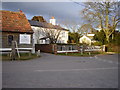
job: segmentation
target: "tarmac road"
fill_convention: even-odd
[[[36,59],[25,61],[4,61],[3,64],[3,82],[2,84],[3,88],[117,88],[118,86],[118,58],[116,54],[114,55],[102,55],[94,57],[82,57],[64,56],[60,56],[51,54],[43,53],[41,55],[42,57]]]

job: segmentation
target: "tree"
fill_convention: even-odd
[[[43,25],[44,28],[41,28],[41,33],[44,37],[44,38],[48,39],[47,38],[49,39],[49,43],[52,44],[58,43],[57,42],[63,28],[60,27],[62,26],[57,25],[53,25],[49,23],[44,23],[44,27]]]
[[[80,25],[78,24],[81,24],[75,21],[65,20],[67,21],[62,22],[64,27],[68,28],[70,32],[69,31],[69,36],[68,40],[69,38],[68,43],[74,43],[78,44],[79,42],[80,35],[79,30]]]
[[[46,22],[46,20],[42,17],[44,16],[34,16],[31,20],[37,21],[40,22]]]
[[[47,40],[48,39],[50,44],[54,44],[58,42],[57,41],[61,32],[61,30],[59,29],[45,28],[40,27],[40,29],[39,27],[36,31],[35,29],[35,35],[34,33],[35,37],[35,38],[37,42],[37,44],[40,44],[40,40]]]
[[[108,2],[104,2],[100,1],[102,2],[86,2],[85,5],[85,9],[83,9],[82,14],[83,14],[85,19],[86,19],[91,23],[95,25],[95,24],[99,24],[101,28],[101,31],[102,29],[105,33],[107,42],[109,43],[109,38],[115,30],[116,28],[116,27],[120,21],[119,14],[118,10],[120,9],[119,4],[120,2],[112,2],[106,1]]]
[[[47,40],[45,39],[49,39],[49,43],[52,44],[57,43],[57,41],[61,32],[61,28],[62,29],[59,25],[53,25],[49,23],[47,23],[45,19],[41,16],[34,16],[32,19],[32,20],[37,21],[38,21],[38,23],[42,26],[36,29],[38,30],[34,30],[35,34],[34,33],[35,37],[36,41],[37,39],[37,44],[40,44],[41,37],[42,35],[42,39]]]
[[[36,44],[40,44],[40,38],[41,32],[40,28],[37,28],[37,30],[34,30],[34,35],[36,42]]]
[[[69,36],[68,40],[69,38],[69,43],[74,43],[78,44],[79,42],[80,34],[78,33],[73,32],[69,32]]]
[[[79,29],[80,26],[78,25],[81,24],[77,22],[72,20],[73,21],[67,20],[63,22],[60,23],[62,23],[64,27],[68,28],[72,33],[79,33],[78,29]]]
[[[106,38],[105,34],[103,30],[102,29],[99,33],[99,31],[95,33],[94,39],[100,42],[104,45],[106,42],[105,38]]]
[[[91,32],[94,32],[94,30],[91,24],[85,24],[81,26],[78,30],[79,33],[83,35],[85,35]]]
[[[57,41],[60,35],[61,31],[61,27],[59,26],[58,25],[56,29],[53,29],[54,26],[48,23],[47,22],[47,27],[46,28],[42,28],[41,31],[41,33],[44,37],[49,39],[49,43],[52,44],[58,43],[57,42]]]
[[[119,42],[120,38],[120,32],[118,30],[117,32],[116,30],[114,39],[112,39],[112,43],[116,45],[120,46],[120,40]]]

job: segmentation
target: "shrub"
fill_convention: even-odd
[[[103,43],[98,41],[93,43],[92,44],[92,45],[97,46],[101,46],[102,44]]]
[[[107,51],[110,52],[120,52],[120,48],[119,50],[120,46],[120,45],[110,44],[108,44],[107,47]]]

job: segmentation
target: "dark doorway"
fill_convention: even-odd
[[[8,35],[8,45],[10,45],[11,47],[13,39],[13,35]]]

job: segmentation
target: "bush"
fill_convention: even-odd
[[[106,36],[103,30],[102,30],[99,32],[100,31],[96,32],[96,33],[94,37],[94,39],[101,42],[102,44],[103,45],[107,43],[106,40]]]
[[[103,43],[98,41],[93,43],[92,44],[92,45],[97,46],[101,46],[102,44]]]
[[[107,47],[107,51],[110,52],[120,52],[120,48],[119,50],[120,46],[120,45],[110,44],[106,45]]]

